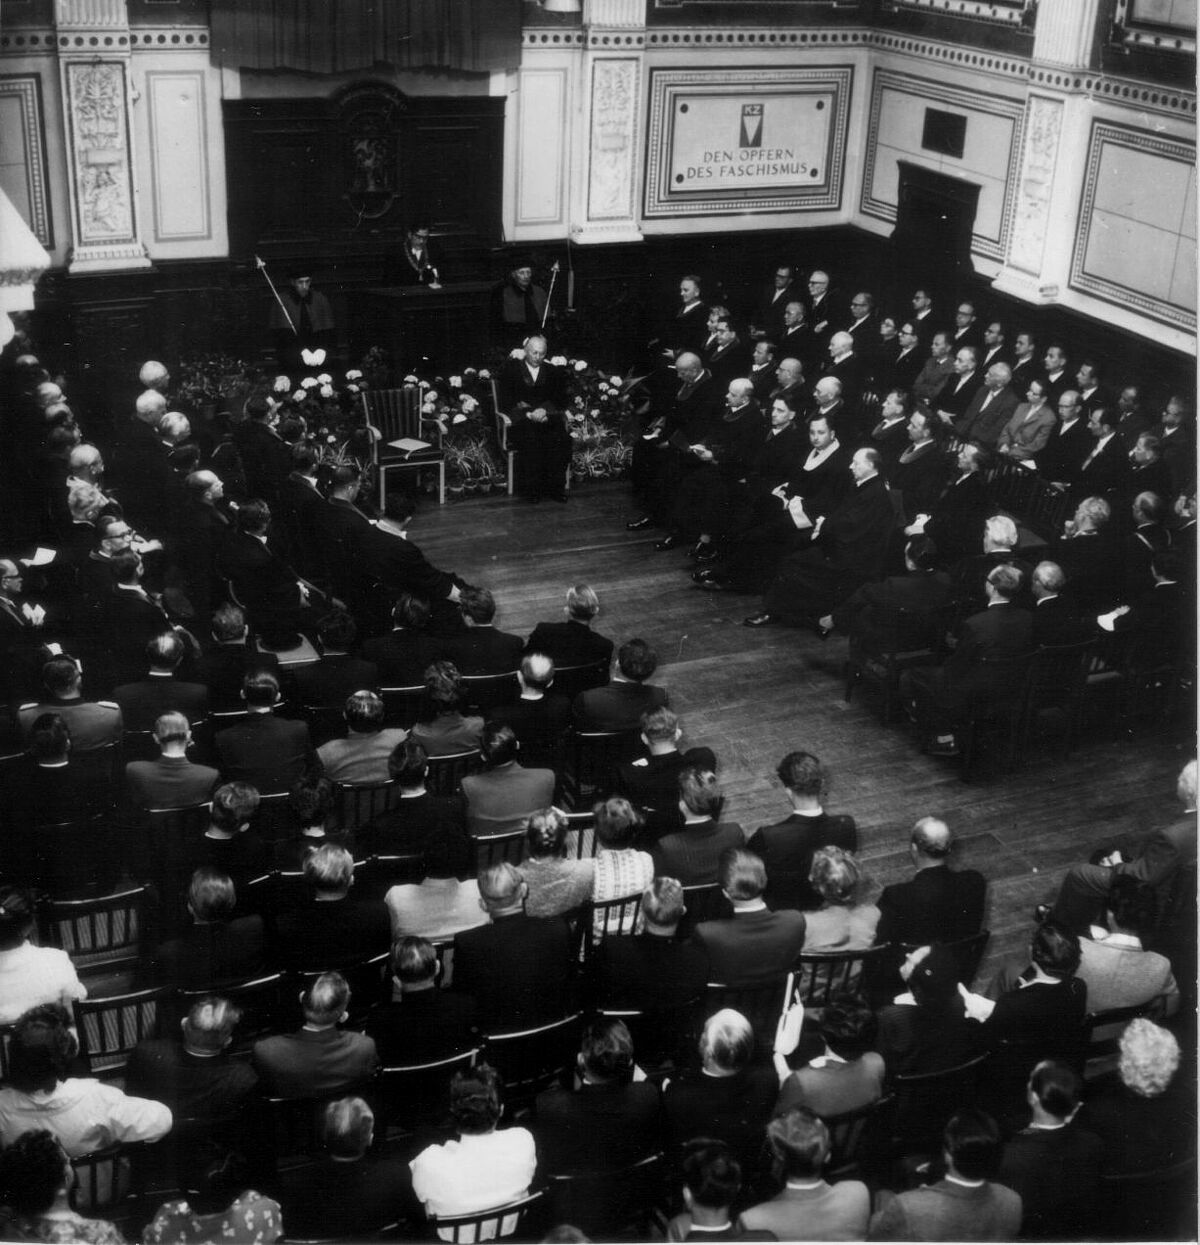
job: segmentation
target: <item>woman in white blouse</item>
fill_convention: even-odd
[[[34,908],[28,892],[13,886],[0,886],[0,1024],[12,1024],[26,1011],[41,1004],[58,1003],[70,1010],[73,1000],[87,998],[87,990],[80,982],[69,956],[63,951],[55,948],[35,946],[28,941],[34,927]]]

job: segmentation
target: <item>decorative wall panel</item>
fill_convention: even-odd
[[[854,66],[826,65],[812,68],[655,69],[651,71],[644,216],[653,218],[806,211],[840,208]]]
[[[521,225],[565,224],[565,198],[569,151],[567,120],[568,75],[564,68],[522,69],[518,105],[516,224]]]
[[[993,259],[1004,259],[1013,211],[1012,190],[1021,159],[1020,134],[1024,106],[1021,100],[980,90],[969,90],[890,70],[874,71],[860,206],[862,213],[892,222],[896,219],[900,159],[974,183],[981,187],[971,249]],[[937,155],[921,148],[926,107],[931,103],[966,118],[966,140],[962,158]]]
[[[638,61],[633,58],[605,58],[595,60],[592,69],[592,113],[588,191],[588,216],[590,220],[630,219],[633,212],[633,188],[638,98]]]
[[[40,77],[30,76],[0,77],[0,183],[42,246],[49,250],[54,246],[47,181],[46,153],[43,138],[43,121]]]
[[[1194,330],[1196,326],[1196,152],[1193,144],[1132,129],[1096,122],[1092,129],[1070,277],[1072,287],[1123,307],[1131,307],[1169,325]]]
[[[1018,186],[1016,216],[1009,262],[1026,273],[1037,276],[1042,272],[1046,236],[1049,225],[1054,176],[1062,130],[1064,106],[1061,100],[1031,94],[1028,109],[1025,153]]]
[[[131,243],[135,241],[132,175],[126,104],[126,61],[97,61],[73,61],[65,65],[68,112],[75,178],[77,217],[77,243],[92,244]]]
[[[147,71],[145,75],[149,133],[152,154],[151,169],[155,238],[159,241],[197,240],[212,237],[209,213],[205,73],[197,71]]]

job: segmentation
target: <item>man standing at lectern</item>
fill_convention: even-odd
[[[429,245],[430,229],[427,221],[420,219],[406,230],[405,242],[398,252],[390,256],[385,275],[385,284],[406,286],[424,285],[436,288],[439,284],[439,274],[432,257]]]
[[[525,339],[523,357],[507,359],[499,375],[499,398],[502,411],[512,419],[511,436],[516,453],[516,491],[533,503],[547,497],[566,503],[566,471],[570,461],[571,447],[564,414],[567,397],[565,378],[560,368],[546,362],[547,344],[545,337],[535,333]]]

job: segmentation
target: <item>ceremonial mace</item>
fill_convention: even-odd
[[[299,337],[299,332],[267,271],[266,263],[256,254],[254,258],[257,269],[261,272],[288,324],[295,336]]]
[[[560,269],[559,261],[555,260],[551,268],[551,279],[541,322],[541,328],[545,328],[556,279]]]

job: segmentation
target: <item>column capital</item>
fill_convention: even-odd
[[[1096,68],[1097,28],[1100,16],[1101,0],[1040,0],[1037,11],[1033,55],[1033,61],[1076,69]]]
[[[646,0],[585,0],[583,22],[586,27],[627,28],[645,28]]]

